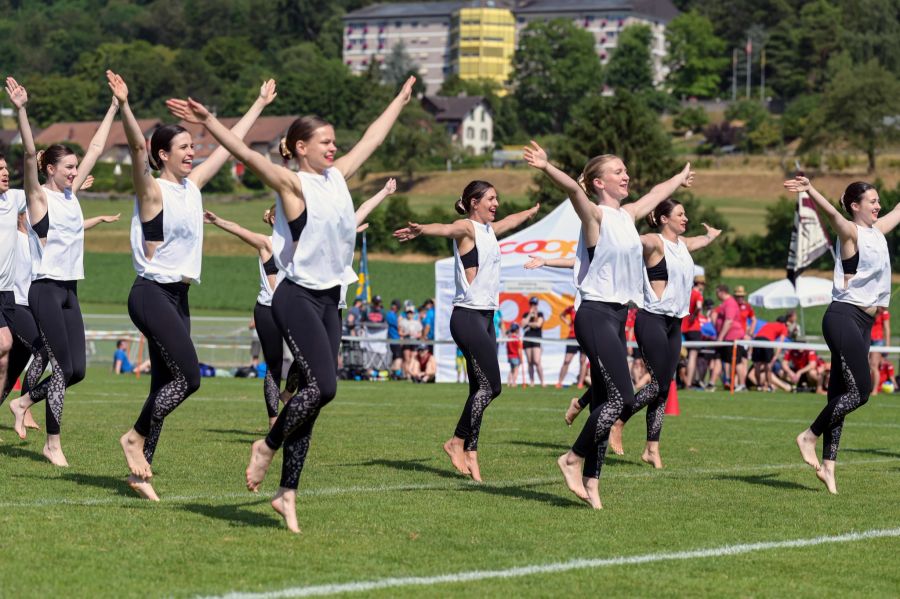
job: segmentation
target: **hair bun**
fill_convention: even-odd
[[[288,146],[286,137],[284,137],[280,140],[279,147],[279,152],[285,160],[290,160],[293,156],[292,152]]]
[[[463,198],[461,197],[455,202],[454,207],[457,213],[461,215],[465,215],[468,213],[464,205]]]
[[[36,159],[38,170],[42,172],[44,169],[43,159],[45,152],[43,149],[36,152]]]

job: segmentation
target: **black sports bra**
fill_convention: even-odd
[[[478,267],[479,263],[479,259],[477,247],[472,247],[474,248],[464,255],[460,256],[460,260],[462,264],[464,269],[473,268]]]
[[[841,259],[842,267],[843,271],[845,275],[849,275],[856,274],[858,269],[860,255],[858,250],[854,255],[847,259]]]
[[[163,224],[163,211],[161,210],[157,215],[147,222],[141,222],[141,227],[143,235],[145,241],[164,241]]]
[[[46,239],[48,235],[49,229],[49,210],[42,219],[36,223],[32,225],[32,228],[37,235],[41,239]]]
[[[267,260],[263,263],[263,269],[266,275],[278,275],[278,269],[274,259],[274,255]]]
[[[595,249],[596,251],[596,246],[591,246],[593,247],[589,247],[586,249],[589,259],[589,261],[592,262],[594,257]]]
[[[647,266],[646,268],[649,281],[668,281],[668,274],[665,255],[660,262],[653,266]]]
[[[298,218],[288,222],[288,224],[293,242],[298,241],[300,236],[308,221],[308,215],[305,209]]]

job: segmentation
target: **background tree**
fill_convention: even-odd
[[[638,93],[653,89],[653,67],[651,57],[652,32],[649,26],[643,25],[632,25],[625,28],[619,36],[618,42],[605,69],[605,80],[608,85],[617,90],[621,89],[634,93]]]
[[[399,89],[410,76],[416,76],[416,82],[413,88],[413,94],[418,95],[423,94],[425,90],[425,86],[419,71],[419,65],[415,63],[407,51],[405,44],[401,41],[394,45],[384,62],[382,70],[382,79],[384,83],[397,89]]]
[[[679,97],[688,96],[707,98],[715,96],[719,91],[721,80],[720,72],[728,66],[725,42],[715,35],[712,23],[694,10],[678,16],[669,23],[666,29],[667,56],[666,63],[670,70],[667,80],[672,89],[672,93]]]
[[[583,97],[600,93],[602,67],[594,48],[594,39],[591,34],[576,26],[569,19],[555,19],[548,22],[532,21],[521,33],[518,46],[513,59],[513,72],[511,79],[522,125],[532,135],[561,132],[569,118],[573,106]]]
[[[498,95],[502,89],[501,85],[494,80],[487,79],[461,80],[458,75],[453,74],[447,77],[437,95],[448,96],[457,96],[462,93],[471,96],[483,96],[492,109],[494,141],[495,145],[523,144],[529,140],[519,121],[518,112],[518,107],[515,97],[511,95]]]

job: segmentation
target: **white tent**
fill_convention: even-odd
[[[565,308],[574,304],[575,290],[572,269],[544,268],[533,270],[523,269],[531,254],[546,258],[574,258],[581,223],[570,202],[565,201],[543,219],[515,234],[500,240],[501,258],[501,280],[500,309],[505,328],[513,321],[519,322],[528,309],[528,301],[531,296],[538,296],[540,309],[546,319],[542,334],[545,339],[564,339],[569,332],[559,317]],[[453,256],[436,262],[435,321],[435,334],[437,339],[451,339],[449,324],[455,290]],[[557,382],[565,350],[563,343],[545,343],[542,361],[546,384],[553,384]],[[456,382],[455,362],[456,348],[453,344],[438,344],[434,350],[438,364],[437,382]],[[504,344],[500,344],[499,350],[501,373],[505,382],[509,371]],[[568,382],[574,381],[578,371],[577,359],[569,367]]]
[[[811,277],[799,276],[796,280],[796,286],[787,279],[782,279],[766,285],[751,293],[748,300],[751,305],[772,309],[779,309],[792,308],[799,305],[800,324],[801,334],[806,332],[803,308],[811,306],[828,305],[832,300],[833,281],[819,277]]]

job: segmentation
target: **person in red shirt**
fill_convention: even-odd
[[[824,360],[820,360],[815,351],[811,350],[788,350],[785,354],[782,364],[785,373],[793,384],[797,385],[805,381],[809,387],[815,387],[817,393],[825,394],[824,384],[825,370]]]
[[[567,339],[569,342],[566,346],[564,361],[561,368],[556,388],[561,388],[564,380],[569,368],[570,363],[575,355],[580,353],[580,347],[575,337],[575,319],[576,311],[574,305],[569,305],[560,315],[561,320],[568,328],[568,332]],[[581,359],[577,362],[580,366]]]
[[[716,319],[717,341],[734,341],[744,339],[746,332],[746,322],[742,319],[739,305],[730,292],[730,288],[726,285],[719,285],[716,289],[717,296],[721,303],[716,312]],[[719,359],[714,362],[710,385],[714,386],[719,379],[723,366],[730,370],[733,351],[732,347],[722,346],[717,349]],[[746,365],[745,361],[747,356],[746,348],[738,346],[736,357],[735,391],[746,391],[745,381],[746,377]]]
[[[734,292],[734,297],[738,304],[742,321],[745,324],[746,330],[745,338],[751,339],[756,331],[757,325],[757,319],[754,311],[752,307],[746,300],[746,292],[743,285],[736,285]]]
[[[703,312],[703,294],[706,284],[705,275],[696,275],[694,279],[694,284],[690,296],[689,314],[682,321],[682,331],[685,341],[702,341],[701,331]],[[690,388],[694,383],[699,348],[691,347],[688,350],[687,366],[683,383],[685,388]]]
[[[754,347],[752,353],[753,367],[758,389],[770,391],[774,390],[771,375],[771,368],[781,353],[781,347],[776,348],[762,347]],[[755,336],[755,340],[781,343],[790,336],[790,331],[796,322],[796,314],[793,310],[777,318],[775,322],[765,323]]]
[[[890,338],[890,334],[889,311],[883,307],[878,307],[875,316],[874,322],[871,331],[871,344],[873,347],[878,346],[882,347],[887,345]],[[879,381],[880,368],[885,358],[884,354],[877,352],[869,352],[869,363],[872,377],[872,381]],[[880,389],[881,383],[876,383],[870,395],[876,395]]]
[[[514,387],[517,380],[519,369],[522,363],[523,352],[522,341],[520,335],[520,326],[516,323],[512,323],[507,332],[507,336],[511,339],[506,342],[507,356],[510,369],[507,384]],[[524,385],[524,373],[523,375],[523,387]]]

